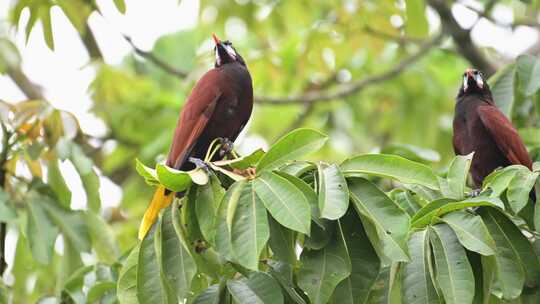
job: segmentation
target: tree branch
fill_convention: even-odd
[[[25,75],[20,66],[7,66],[7,74],[15,83],[21,90],[29,99],[44,99],[44,96],[40,87],[34,83]]]
[[[329,90],[308,92],[302,95],[282,97],[276,97],[260,96],[255,98],[256,102],[263,104],[283,105],[296,103],[299,104],[305,104],[340,99],[359,92],[369,86],[381,83],[397,76],[405,70],[412,64],[420,59],[424,56],[434,47],[439,44],[443,36],[441,32],[435,36],[435,37],[421,45],[417,52],[407,57],[400,62],[393,68],[385,72],[359,80],[344,84],[333,90]]]
[[[472,40],[470,35],[470,31],[460,27],[456,20],[453,16],[450,8],[447,4],[445,0],[428,0],[429,5],[436,10],[439,15],[443,27],[443,31],[449,34],[453,39],[458,51],[476,68],[483,71],[488,77],[492,75],[496,72],[496,68],[489,62],[475,45]]]
[[[135,52],[135,53],[149,61],[161,69],[170,74],[179,78],[184,78],[189,74],[182,70],[176,68],[170,65],[161,59],[151,52],[142,50],[135,45],[130,37],[124,35],[125,40],[129,43]]]
[[[83,33],[82,38],[83,43],[85,46],[91,59],[103,59],[103,56],[101,51],[98,45],[94,35],[91,29],[88,24],[87,22],[85,25],[84,35]]]

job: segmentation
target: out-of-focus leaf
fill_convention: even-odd
[[[405,27],[406,32],[409,36],[422,38],[427,36],[428,32],[428,24],[425,11],[425,2],[417,0],[406,0],[406,13],[407,19]]]
[[[253,181],[253,186],[256,193],[272,216],[281,224],[286,227],[305,234],[309,234],[311,219],[311,210],[308,202],[300,190],[299,190],[286,179],[272,172],[265,172]]]
[[[440,287],[446,303],[453,304],[472,303],[475,291],[475,283],[473,273],[465,252],[454,233],[448,226],[443,224],[430,227],[430,236],[436,268],[436,280]]]
[[[494,101],[496,105],[507,117],[511,118],[514,105],[515,101],[514,90],[514,86],[516,71],[515,73],[516,68],[515,64],[510,64],[500,70],[488,80],[491,90]]]
[[[401,182],[409,184],[418,184],[429,188],[435,190],[439,189],[438,181],[436,176],[432,169],[422,164],[414,162],[396,155],[372,154],[364,154],[345,160],[340,166],[342,171],[346,176],[359,173],[384,177],[395,179]]]
[[[495,242],[489,233],[481,217],[464,211],[457,211],[445,215],[442,220],[452,228],[457,236],[461,244],[470,251],[473,251],[483,255],[491,255],[495,254],[496,247],[495,246]]]
[[[64,208],[69,209],[71,201],[71,192],[68,187],[60,171],[58,164],[58,159],[54,158],[48,162],[47,171],[47,178],[48,178],[47,182],[51,187],[51,188],[55,193],[59,201]]]
[[[334,164],[325,168],[319,167],[319,191],[318,204],[320,212],[322,218],[333,220],[340,218],[344,215],[348,208],[349,204],[349,194],[346,181],[338,166]]]
[[[440,157],[439,153],[433,150],[419,147],[413,145],[405,144],[390,144],[381,149],[381,154],[395,154],[403,157],[412,161],[435,162],[440,161]]]
[[[78,172],[82,181],[85,191],[87,198],[87,204],[89,208],[93,211],[97,213],[100,211],[101,206],[101,202],[99,192],[100,183],[99,178],[96,172],[93,167],[92,160],[85,155],[80,147],[74,144],[70,144],[70,159]]]
[[[257,304],[274,303],[279,304],[283,303],[283,296],[277,282],[268,274],[261,272],[254,272],[247,279],[237,280],[227,280],[227,288],[235,300],[240,304]]]
[[[42,263],[47,264],[51,262],[55,241],[59,230],[48,216],[43,203],[38,196],[32,196],[28,202],[28,219],[26,235],[27,235],[29,246],[32,252],[33,257],[39,262]]]
[[[41,22],[42,20],[44,38],[46,42],[48,47],[52,50],[54,50],[54,42],[52,28],[51,20],[50,9],[49,7],[41,7],[40,12]]]
[[[519,83],[518,87],[521,91],[524,96],[530,96],[534,94],[540,87],[540,60],[534,56],[528,55],[522,55],[517,58],[517,72]]]
[[[530,127],[532,128],[523,128],[519,129],[519,133],[521,137],[526,145],[536,146],[540,146],[540,128],[534,128]]]
[[[100,216],[91,211],[88,211],[83,214],[86,226],[92,240],[93,247],[101,261],[104,261],[111,264],[116,261],[119,255],[119,248],[113,231],[107,222]]]
[[[257,166],[257,171],[260,172],[264,170],[271,170],[276,168],[288,161],[312,152],[319,150],[324,144],[328,138],[327,136],[313,129],[297,129],[285,135],[274,144],[269,150],[260,160]]]
[[[132,249],[120,271],[117,286],[117,296],[120,303],[138,304],[139,302],[137,296],[137,266],[139,254],[139,247],[138,245]]]
[[[502,208],[505,207],[500,200],[492,198],[482,197],[476,197],[474,198],[469,198],[462,201],[456,202],[449,201],[444,199],[432,202],[421,209],[411,220],[411,227],[420,228],[430,224],[435,219],[447,213],[458,210],[464,209],[470,207],[487,206]]]
[[[8,194],[1,188],[0,189],[0,221],[2,222],[6,222],[17,219],[17,214],[15,209],[11,202],[10,201]]]
[[[348,178],[351,199],[357,212],[371,222],[376,231],[377,236],[382,242],[382,246],[385,248],[384,253],[396,261],[408,261],[408,257],[406,245],[406,241],[409,225],[409,216],[395,203],[371,182],[362,178]],[[375,241],[370,237],[372,243]]]
[[[116,7],[120,13],[125,14],[126,10],[126,5],[124,1],[125,0],[114,0],[114,3]]]
[[[406,304],[412,303],[435,304],[439,302],[438,296],[431,276],[432,271],[431,260],[430,256],[431,252],[429,242],[429,234],[427,229],[419,231],[412,234],[408,242],[408,246],[411,257],[411,262],[403,264],[402,275],[402,292],[403,302]]]

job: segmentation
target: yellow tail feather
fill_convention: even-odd
[[[161,209],[168,207],[172,201],[175,194],[174,192],[170,192],[167,194],[165,194],[166,189],[160,185],[154,194],[151,202],[145,213],[142,221],[139,228],[138,237],[141,241],[145,236],[147,232],[148,232],[155,221]]]

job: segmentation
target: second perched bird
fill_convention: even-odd
[[[456,154],[463,155],[475,152],[470,169],[473,181],[476,187],[481,187],[484,178],[497,168],[512,165],[522,165],[532,169],[532,161],[516,129],[505,115],[495,106],[490,89],[481,72],[468,68],[463,75],[463,82],[458,94],[453,123],[453,145]],[[530,198],[534,196],[533,191]]]
[[[195,166],[187,160],[191,157],[202,159],[211,144],[216,138],[221,138],[234,141],[251,116],[253,101],[252,79],[244,61],[229,41],[221,41],[213,34],[215,45],[215,68],[210,70],[197,82],[180,114],[167,160],[166,165],[183,171],[191,169]],[[168,206],[175,194],[160,186],[156,191],[150,204],[144,215],[139,231],[139,240],[144,237],[155,221],[160,210]]]

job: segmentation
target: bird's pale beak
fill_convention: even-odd
[[[213,32],[212,37],[216,45],[220,44],[221,42],[219,38],[218,38]]]

